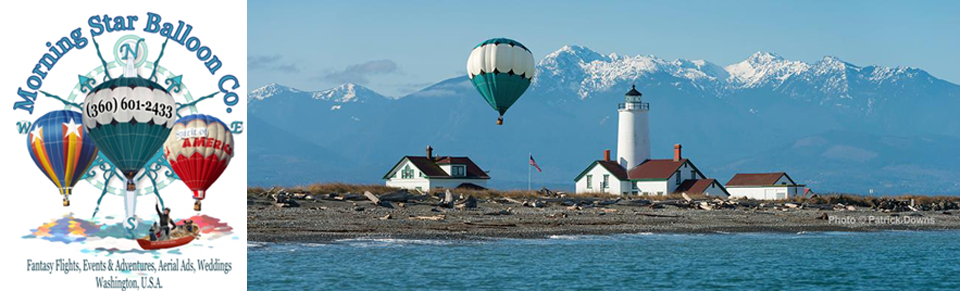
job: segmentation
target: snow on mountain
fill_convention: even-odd
[[[302,92],[302,91],[275,83],[270,83],[266,85],[252,90],[248,92],[248,102],[255,100],[259,101],[273,96],[278,95],[285,93],[298,93]]]
[[[331,101],[337,103],[359,103],[374,102],[388,98],[370,89],[357,84],[345,83],[333,88],[319,91],[304,91],[294,88],[274,83],[271,83],[250,91],[248,95],[248,104],[255,103],[276,96],[284,96],[296,98],[309,98],[319,100]]]
[[[700,92],[696,95],[723,98],[742,95],[762,95],[777,92],[795,99],[867,115],[875,112],[875,107],[884,104],[891,92],[910,92],[912,87],[930,85],[944,87],[957,86],[936,78],[917,68],[905,67],[857,66],[830,55],[812,63],[786,59],[772,52],[756,52],[743,61],[722,67],[703,60],[665,60],[651,55],[624,56],[613,53],[605,55],[581,46],[565,46],[548,54],[537,65],[537,75],[530,91],[562,96],[574,96],[585,99],[633,84],[649,89],[654,86],[672,86],[686,92]]]
[[[789,61],[774,53],[760,52],[756,52],[745,60],[741,62],[723,67],[729,74],[729,78],[726,79],[728,86],[732,86],[738,88],[754,88],[770,84],[779,85],[789,78],[809,70],[809,65],[799,61]]]
[[[644,88],[664,84],[722,98],[753,90],[772,90],[800,100],[810,101],[821,105],[852,109],[867,113],[872,112],[874,104],[883,101],[878,92],[890,89],[883,86],[905,86],[912,81],[923,83],[946,83],[917,68],[905,67],[857,66],[832,56],[827,56],[814,63],[790,60],[770,52],[756,52],[743,61],[722,67],[704,60],[666,60],[650,55],[625,56],[612,53],[604,55],[583,46],[568,45],[546,55],[537,65],[537,74],[529,91],[560,96],[576,96],[583,100],[598,94],[605,94],[634,83]],[[348,83],[323,91],[305,91],[272,83],[249,92],[248,103],[279,95],[295,95],[340,103],[365,102],[390,98],[362,86]],[[453,91],[431,88],[426,90],[412,93],[411,96],[446,95]]]
[[[375,97],[385,99],[386,97],[372,90],[362,86],[350,83],[346,83],[334,88],[316,92],[313,92],[313,98],[317,99],[333,101],[341,103],[354,102],[366,102]]]
[[[707,90],[717,82],[726,78],[728,73],[718,66],[703,60],[677,60],[669,61],[653,56],[622,56],[614,53],[603,55],[582,46],[566,46],[544,57],[537,66],[538,72],[533,87],[548,91],[555,90],[575,92],[581,99],[588,98],[591,94],[608,91],[613,87],[623,82],[632,82],[640,78],[661,75],[688,80],[695,86]]]

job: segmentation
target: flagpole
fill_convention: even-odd
[[[532,174],[532,165],[530,161],[532,160],[532,152],[530,152],[528,156],[528,191],[530,191],[532,190],[531,186]]]

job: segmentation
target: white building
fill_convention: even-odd
[[[751,173],[747,174],[739,173],[726,183],[726,187],[733,198],[738,197],[761,200],[765,200],[786,199],[804,195],[805,191],[805,185],[798,184],[784,172],[776,172],[772,173]]]
[[[428,192],[433,189],[456,188],[485,188],[490,177],[468,157],[438,156],[433,156],[432,148],[428,146],[426,150],[426,156],[405,156],[382,178],[386,180],[386,186]]]
[[[702,194],[712,196],[725,197],[729,195],[725,188],[714,179],[709,179],[695,167],[691,161],[682,157],[680,144],[675,145],[674,159],[650,159],[650,146],[648,116],[650,108],[648,103],[642,102],[642,94],[633,86],[625,95],[625,102],[618,104],[618,130],[617,161],[611,160],[609,150],[605,151],[603,160],[596,160],[575,178],[577,193],[588,193],[592,192],[613,193],[622,195],[633,194],[660,195],[675,193]]]
[[[675,154],[673,159],[648,159],[628,171],[616,162],[610,160],[609,151],[605,151],[604,159],[595,161],[576,177],[576,193],[589,193],[593,192],[610,193],[625,195],[661,195],[675,193],[700,194],[726,198],[729,194],[722,184],[713,179],[708,178],[688,159],[682,158],[681,147],[678,143],[675,147]]]

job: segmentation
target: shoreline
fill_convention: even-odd
[[[554,234],[541,237],[466,237],[462,238],[448,237],[432,237],[406,236],[402,237],[390,236],[352,236],[340,238],[327,237],[322,240],[280,240],[276,241],[256,240],[248,240],[248,244],[248,248],[259,248],[271,245],[296,244],[331,244],[344,243],[352,240],[361,241],[371,241],[394,240],[410,242],[423,241],[466,242],[494,242],[504,240],[533,240],[566,239],[565,237],[571,237],[571,239],[583,239],[625,236],[670,235],[732,235],[755,234],[781,235],[802,234],[833,233],[873,233],[896,232],[947,232],[960,231],[960,229],[882,229],[860,230],[821,230],[792,232],[782,231],[752,231],[730,232],[719,231],[713,232],[647,232],[625,233],[583,234]],[[249,244],[258,244],[252,247]]]
[[[669,206],[658,208],[621,203],[584,207],[547,203],[538,207],[529,207],[516,203],[500,203],[490,200],[478,201],[473,208],[454,207],[448,208],[425,202],[391,203],[382,201],[379,205],[367,200],[297,200],[299,207],[278,207],[266,197],[248,198],[248,240],[252,242],[277,243],[328,243],[345,239],[471,240],[510,239],[541,239],[557,236],[636,234],[644,233],[669,234],[780,233],[820,232],[866,232],[896,230],[960,230],[960,214],[944,211],[884,212],[867,209],[846,210],[769,208],[761,209],[725,209],[707,210]]]

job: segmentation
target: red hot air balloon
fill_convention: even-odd
[[[205,197],[207,189],[216,181],[226,168],[234,154],[234,145],[233,136],[226,124],[214,117],[201,114],[195,114],[186,116],[177,120],[164,145],[164,153],[173,170],[179,177],[193,192],[193,197],[196,201],[193,209],[199,211],[201,207],[201,202]]]

